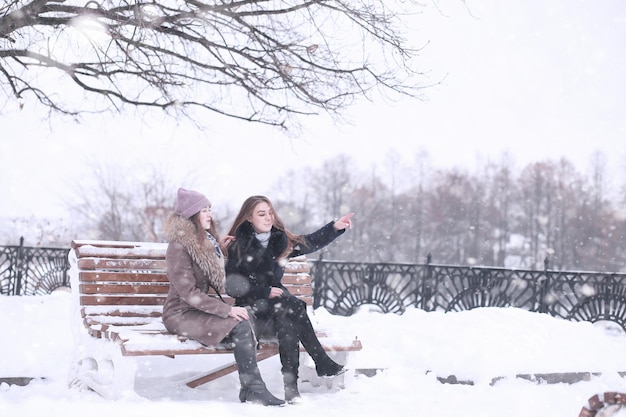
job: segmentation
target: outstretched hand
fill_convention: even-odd
[[[350,213],[343,216],[339,219],[333,224],[334,229],[338,231],[353,227],[352,226],[352,222],[351,218],[356,213]]]

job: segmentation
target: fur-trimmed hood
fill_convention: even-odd
[[[212,242],[207,238],[201,243],[198,242],[196,228],[193,222],[173,212],[166,220],[163,227],[164,235],[168,242],[175,242],[181,244],[189,253],[193,260],[205,274],[211,286],[219,293],[223,293],[225,284],[224,260],[223,256],[218,255]]]

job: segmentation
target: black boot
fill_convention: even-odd
[[[285,401],[291,404],[297,403],[301,402],[301,398],[300,394],[298,390],[297,380],[298,376],[297,377],[297,372],[289,372],[283,373],[285,398]]]
[[[269,406],[284,405],[284,401],[274,396],[268,391],[259,371],[256,361],[256,342],[249,321],[244,321],[237,324],[231,333],[234,344],[234,355],[238,368],[241,387],[239,394],[239,398],[241,402],[247,402]]]
[[[323,377],[331,377],[335,376],[340,375],[346,371],[343,366],[335,362],[328,356],[324,359],[320,360],[316,363],[316,369],[318,376]]]
[[[279,345],[279,354],[284,383],[285,400],[289,403],[297,403],[301,398],[297,387],[298,371],[299,367],[300,343],[298,333],[298,323],[294,322],[293,307],[297,307],[297,305],[292,305],[292,300],[298,300],[293,297],[281,297],[281,301],[280,306],[275,306],[275,319],[274,323]]]
[[[277,406],[284,405],[286,402],[272,395],[267,389],[264,383],[259,378],[254,381],[246,384],[244,389],[245,382],[242,381],[242,388],[239,397],[241,402],[257,404],[268,406]]]
[[[345,368],[331,359],[320,343],[307,313],[306,304],[299,299],[291,308],[292,313],[295,317],[294,322],[298,337],[306,351],[311,357],[316,365],[316,370],[319,377],[330,377],[342,374],[345,370]]]
[[[301,402],[302,400],[301,396],[298,390],[297,384],[294,384],[290,385],[285,385],[285,401],[290,404],[296,404]]]
[[[244,387],[242,383],[241,389],[240,387],[239,398],[240,402],[246,402],[247,393],[248,391],[247,387]]]

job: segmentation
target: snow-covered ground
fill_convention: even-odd
[[[296,413],[301,417],[408,415],[439,416],[575,417],[591,396],[609,391],[626,392],[626,381],[617,374],[626,370],[626,336],[614,327],[582,322],[571,322],[517,309],[484,308],[458,313],[425,312],[414,308],[402,315],[382,314],[366,308],[352,317],[336,317],[318,308],[314,321],[338,334],[359,336],[364,346],[363,350],[350,355],[344,390],[302,384],[303,403],[279,408],[242,404],[237,401],[238,383],[236,373],[193,389],[187,388],[183,382],[192,376],[191,369],[201,373],[214,365],[212,357],[151,358],[148,368],[153,370],[141,375],[136,382],[136,389],[116,401],[107,401],[94,392],[68,386],[68,373],[73,359],[74,341],[72,329],[70,293],[59,292],[48,296],[18,297],[0,296],[0,378],[17,377],[35,377],[27,386],[0,384],[0,416],[104,416],[127,417],[187,415],[287,416]],[[552,384],[532,382],[514,376],[520,374],[594,372],[601,374],[588,381]],[[271,391],[278,396],[283,395],[278,361],[275,357],[260,363],[261,370]],[[437,378],[454,375],[460,380],[474,380],[474,385],[441,383]],[[372,377],[355,374],[353,369],[384,369]]]

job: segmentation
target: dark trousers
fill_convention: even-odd
[[[304,348],[318,366],[332,361],[319,342],[307,313],[307,306],[305,302],[289,294],[270,300],[273,305],[273,320],[279,344],[279,352],[285,384],[295,383],[298,378],[299,356],[299,343],[301,342]]]

